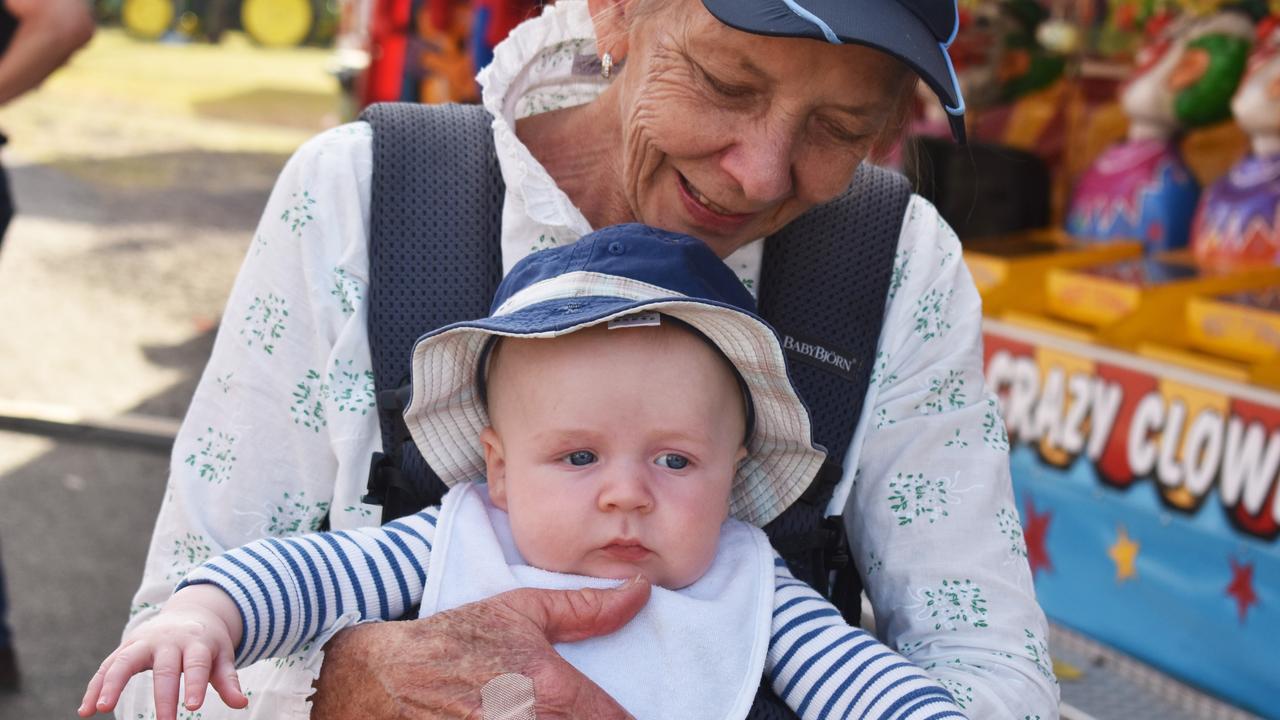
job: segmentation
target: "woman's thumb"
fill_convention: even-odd
[[[539,627],[549,642],[573,642],[614,632],[631,620],[647,602],[651,589],[649,582],[640,575],[615,588],[608,589],[554,590],[524,589],[505,594],[506,603],[516,612],[527,617]]]

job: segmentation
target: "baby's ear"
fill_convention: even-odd
[[[483,446],[488,488],[491,502],[500,509],[507,510],[506,493],[505,461],[503,445],[497,433],[491,427],[487,427],[480,433],[480,440]]]

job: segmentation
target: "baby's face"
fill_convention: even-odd
[[[483,432],[491,500],[509,513],[515,543],[527,563],[546,570],[607,578],[628,578],[640,574],[661,587],[678,588],[691,584],[707,570],[715,555],[720,526],[727,517],[729,495],[738,462],[745,456],[743,396],[726,362],[704,342],[680,328],[590,329],[552,340],[505,340],[491,365],[489,403],[493,427]]]

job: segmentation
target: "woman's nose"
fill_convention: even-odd
[[[598,498],[599,509],[603,511],[646,512],[654,507],[654,498],[643,468],[638,468],[631,465],[612,467],[603,481]]]
[[[794,138],[786,128],[769,126],[762,123],[742,134],[740,140],[727,149],[721,157],[721,168],[733,178],[741,189],[744,197],[753,206],[742,210],[755,210],[787,198],[793,191],[794,181],[793,172]]]

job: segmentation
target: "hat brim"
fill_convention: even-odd
[[[921,18],[899,3],[886,0],[803,0],[804,7],[822,20],[841,42],[862,45],[885,52],[905,63],[936,93],[948,114],[956,142],[965,143],[964,113],[965,107],[958,80],[946,48],[955,34],[941,41]],[[801,37],[829,41],[818,25],[801,17],[780,0],[761,0],[754,2],[739,0],[701,0],[712,15],[730,27],[754,34],[779,37]]]
[[[413,351],[413,394],[404,416],[412,437],[432,469],[446,485],[483,480],[485,471],[480,432],[490,424],[476,378],[488,342],[492,337],[553,338],[638,312],[660,312],[690,324],[715,344],[738,371],[752,396],[756,424],[748,444],[748,455],[739,468],[731,490],[730,515],[757,526],[765,525],[801,496],[814,479],[825,458],[825,452],[813,443],[810,419],[789,378],[781,346],[771,328],[761,319],[738,308],[707,301],[668,297],[660,300],[639,300],[610,297],[579,297],[545,301],[508,314],[452,325],[420,338]]]

